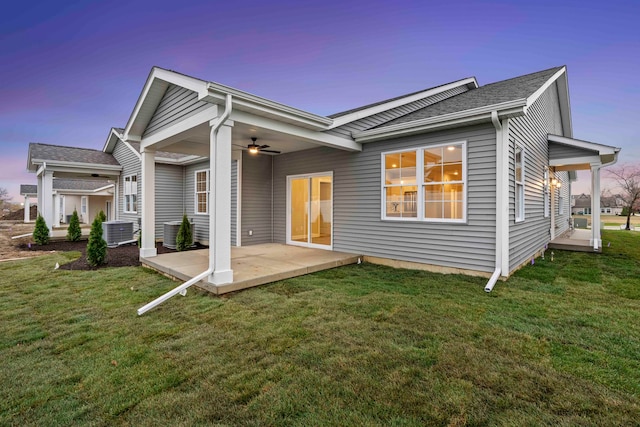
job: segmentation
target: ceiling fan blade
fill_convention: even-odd
[[[233,146],[238,147],[244,149],[248,148],[244,145],[236,144],[232,144]]]
[[[282,151],[270,150],[260,149],[260,152],[271,153],[280,154],[281,152]]]

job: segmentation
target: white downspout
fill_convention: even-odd
[[[207,270],[194,277],[188,281],[166,293],[137,310],[139,316],[152,309],[172,297],[179,293],[180,295],[185,296],[188,288],[198,282],[209,276],[213,270],[211,265]],[[222,115],[217,118],[215,123],[211,127],[211,132],[216,132],[220,127],[230,116],[232,107],[232,98],[230,94],[227,94],[225,101],[225,109]],[[212,197],[209,197],[209,211],[210,215],[214,212],[213,207],[214,201]],[[210,245],[214,244],[210,241]]]
[[[504,232],[503,227],[503,199],[502,186],[507,184],[503,183],[502,170],[504,167],[504,159],[502,147],[505,130],[500,121],[497,111],[492,111],[491,116],[492,123],[496,130],[496,216],[495,239],[495,269],[484,289],[486,293],[491,292],[502,272],[503,242],[502,236]]]

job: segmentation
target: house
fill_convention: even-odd
[[[140,218],[142,230],[141,259],[156,257],[155,240],[162,237],[161,222],[178,219],[184,213],[195,220],[199,240],[210,243],[208,281],[216,287],[233,282],[229,248],[270,242],[361,254],[370,262],[402,261],[404,265],[429,266],[443,270],[505,278],[570,227],[570,187],[576,170],[591,170],[593,194],[600,195],[600,168],[617,160],[619,148],[573,138],[566,67],[558,67],[482,86],[471,77],[328,116],[318,115],[216,83],[153,67],[124,129],[112,129],[102,153],[112,155],[120,167],[116,183],[117,218]],[[600,228],[593,226],[590,243],[595,251],[601,248]],[[599,223],[599,210],[592,220]]]
[[[624,207],[624,201],[620,195],[611,195],[609,196],[601,196],[600,205],[600,213],[608,215],[621,215]],[[591,215],[592,209],[592,205],[591,196],[584,194],[572,196],[572,214],[577,215]]]

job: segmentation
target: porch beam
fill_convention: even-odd
[[[362,151],[362,145],[350,138],[348,139],[325,133],[300,127],[293,124],[255,115],[242,111],[234,110],[231,114],[231,119],[238,122],[298,137],[306,141],[334,148],[355,152]]]
[[[192,116],[178,122],[149,136],[143,137],[140,142],[141,149],[146,148],[150,148],[156,150],[162,150],[164,147],[180,141],[184,139],[180,134],[209,121],[215,119],[218,115],[218,106],[212,105],[202,111]]]
[[[231,172],[232,150],[232,133],[233,121],[227,121],[216,130],[214,120],[210,124],[210,162],[209,185],[209,265],[211,272],[208,281],[217,286],[233,282],[233,271],[231,267]]]
[[[141,150],[141,178],[142,182],[141,187],[141,193],[142,199],[141,208],[142,212],[141,219],[141,229],[142,235],[140,253],[141,258],[155,257],[158,254],[155,246],[155,150],[145,148]]]

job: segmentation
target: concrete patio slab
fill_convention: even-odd
[[[204,281],[199,282],[196,286],[216,294],[222,294],[290,278],[323,270],[359,262],[360,255],[278,244],[263,244],[243,247],[231,247],[231,263],[234,274],[234,283],[216,286]],[[142,264],[176,280],[185,282],[206,270],[209,262],[208,249],[161,254],[154,257],[141,259]]]

